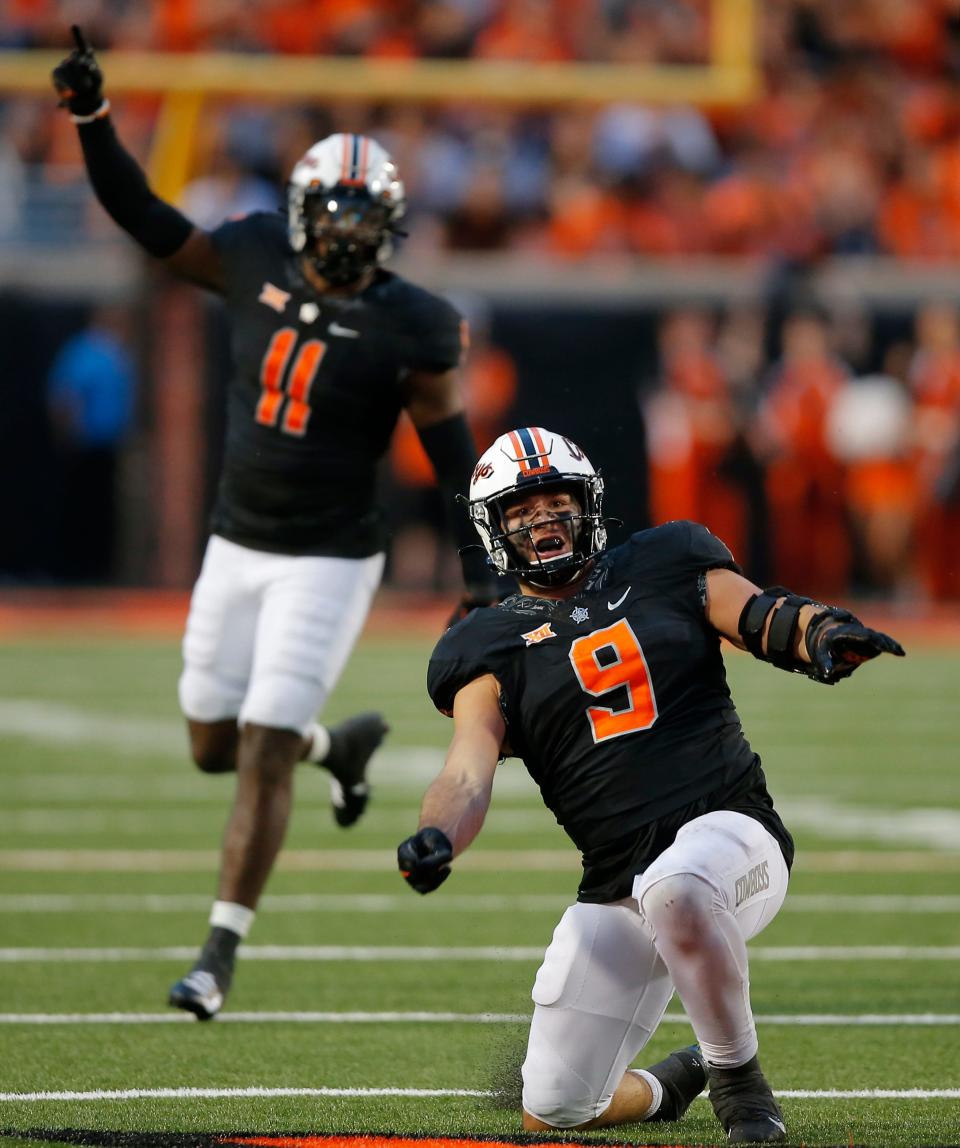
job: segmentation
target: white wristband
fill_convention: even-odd
[[[110,112],[111,108],[109,99],[104,99],[96,111],[88,115],[77,115],[71,113],[70,117],[73,123],[78,124],[88,124],[105,117]]]

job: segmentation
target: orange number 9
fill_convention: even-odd
[[[657,719],[658,711],[646,661],[641,647],[628,621],[621,619],[612,625],[595,631],[576,640],[571,646],[569,658],[582,689],[596,698],[622,687],[626,687],[627,707],[619,710],[604,706],[591,706],[586,710],[595,742],[650,728]],[[601,666],[598,656],[603,649],[612,652],[613,659]]]

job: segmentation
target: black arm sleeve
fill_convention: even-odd
[[[161,258],[169,257],[182,247],[193,229],[193,224],[176,209],[159,198],[152,192],[141,168],[121,144],[109,119],[105,118],[77,126],[86,166],[93,190],[101,204],[114,221],[151,255]]]
[[[480,596],[493,592],[493,577],[486,560],[486,555],[465,509],[457,500],[457,495],[468,493],[472,470],[477,454],[475,444],[463,413],[450,417],[418,431],[421,442],[435,471],[457,547],[470,547],[460,555],[465,585],[468,591]]]

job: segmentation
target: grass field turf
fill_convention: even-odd
[[[783,1101],[792,1143],[891,1146],[960,1143],[960,925],[960,788],[956,776],[960,653],[931,646],[910,649],[907,662],[884,659],[834,690],[821,688],[731,653],[728,670],[744,723],[799,846],[788,904],[771,927],[753,943],[752,990],[764,1065]],[[516,762],[505,765],[486,830],[440,893],[420,899],[403,885],[393,868],[395,843],[415,827],[419,793],[440,762],[450,724],[434,713],[421,685],[431,640],[423,635],[365,638],[328,710],[331,719],[375,704],[393,725],[389,749],[374,766],[375,801],[362,825],[344,833],[332,825],[323,775],[303,767],[284,862],[274,876],[229,1003],[230,1013],[428,1013],[526,1015],[536,959],[408,959],[414,950],[491,946],[541,952],[577,883],[577,859]],[[191,949],[201,941],[231,780],[202,777],[188,766],[174,692],[180,657],[174,640],[83,637],[8,641],[0,650],[0,940],[3,949]],[[523,1021],[285,1019],[183,1024],[162,1005],[166,989],[189,962],[179,958],[65,962],[48,953],[0,963],[0,1094],[176,1089],[428,1089],[491,1092],[522,1052]],[[489,1096],[270,1095],[255,1097],[1,1100],[0,1128],[50,1128],[515,1134],[518,1115]],[[614,1142],[720,1144],[720,1129],[702,1098],[677,1127],[614,1129],[587,1138]],[[266,946],[393,946],[390,959],[252,959]],[[96,1014],[160,1014],[165,1023],[9,1023],[11,1014]],[[693,1038],[682,1020],[670,1019],[641,1058],[651,1061]],[[833,1098],[791,1093],[954,1090],[954,1098]],[[836,1017],[931,1014],[939,1023],[856,1024]],[[799,959],[800,946],[831,949],[827,959]],[[769,949],[790,949],[786,959],[762,959]],[[855,959],[841,952],[850,945],[871,949]]]

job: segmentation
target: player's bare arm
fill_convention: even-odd
[[[219,257],[208,234],[197,228],[184,215],[153,192],[140,166],[119,141],[110,118],[110,104],[103,94],[103,76],[92,50],[79,27],[73,25],[74,50],[53,70],[52,79],[62,106],[68,108],[76,125],[90,182],[98,199],[111,218],[151,255],[163,261],[178,275],[196,284],[217,292],[224,290],[223,274]]]
[[[707,572],[706,616],[711,625],[734,645],[782,668],[802,672],[825,684],[834,684],[853,673],[859,665],[885,652],[902,657],[905,653],[899,643],[886,634],[867,628],[846,609],[824,605],[786,592],[779,588],[764,590],[730,569],[716,568]]]
[[[450,875],[449,863],[469,846],[481,830],[491,799],[493,780],[506,735],[506,726],[500,709],[498,684],[493,676],[488,674],[475,679],[459,690],[454,700],[453,716],[455,728],[443,769],[427,790],[422,801],[418,832],[398,846],[398,864],[403,876],[413,888],[422,893],[433,891]]]

